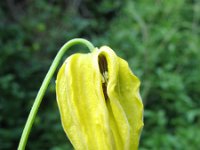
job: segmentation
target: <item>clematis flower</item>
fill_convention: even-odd
[[[67,136],[76,150],[137,150],[138,148],[140,136],[143,125],[143,106],[139,91],[140,81],[131,71],[126,61],[117,56],[111,48],[104,46],[99,49],[94,50],[92,53],[84,54],[74,54],[66,59],[59,71],[56,82],[56,89],[57,101],[59,108],[62,125]]]

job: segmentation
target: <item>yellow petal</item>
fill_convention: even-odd
[[[57,100],[61,116],[62,124],[65,132],[76,150],[136,150],[138,146],[141,131],[143,124],[143,106],[138,91],[140,83],[136,76],[133,75],[126,62],[120,58],[108,47],[103,47],[88,54],[74,54],[67,59],[60,69],[57,77],[56,86]]]
[[[115,140],[118,141],[115,143],[120,143],[121,140],[121,148],[118,145],[119,149],[127,149],[133,150],[138,148],[140,133],[143,126],[143,106],[142,101],[139,95],[139,88],[140,82],[138,78],[132,73],[126,61],[116,56],[112,50],[108,47],[105,46],[100,49],[100,54],[103,54],[106,58],[108,62],[109,77],[108,88],[107,90],[109,99],[108,103],[110,112],[109,113],[113,115],[114,122],[111,127],[112,129],[112,126],[116,126],[117,130],[113,130],[113,134],[114,132],[116,136]]]

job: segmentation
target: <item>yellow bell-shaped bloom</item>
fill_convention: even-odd
[[[62,66],[59,71],[56,82],[56,86],[57,100],[60,112],[62,124],[65,132],[67,135],[73,146],[77,150],[137,150],[140,136],[143,125],[143,106],[139,91],[140,81],[131,71],[126,61],[120,58],[107,46],[104,46],[99,49],[97,49],[91,53],[87,54],[74,54],[67,59]]]

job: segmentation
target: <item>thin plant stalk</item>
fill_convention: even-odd
[[[84,39],[78,38],[77,38],[69,41],[63,45],[57,54],[52,64],[43,81],[38,93],[36,97],[33,105],[30,112],[27,120],[18,146],[18,150],[24,150],[30,133],[34,120],[38,111],[38,109],[40,105],[45,93],[47,88],[56,69],[59,64],[59,63],[62,58],[62,57],[64,54],[71,46],[79,44],[82,44],[87,46],[91,52],[95,49],[93,45],[88,41]]]

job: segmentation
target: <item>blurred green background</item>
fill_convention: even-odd
[[[130,66],[133,71],[142,81],[141,92],[145,107],[144,119],[145,124],[141,138],[140,146],[139,150],[200,150],[200,48],[200,1],[196,0],[116,0],[42,0],[38,1],[30,0],[2,0],[0,3],[0,150],[13,150],[17,148],[20,136],[32,104],[43,79],[52,61],[60,47],[67,41],[76,37],[80,37],[88,39],[96,46],[108,45],[115,50],[118,55],[128,61]],[[72,150],[73,148],[64,133],[61,124],[55,96],[55,74],[41,105],[28,141],[27,150]],[[87,48],[78,46],[67,52],[66,57],[75,52],[88,52]]]

